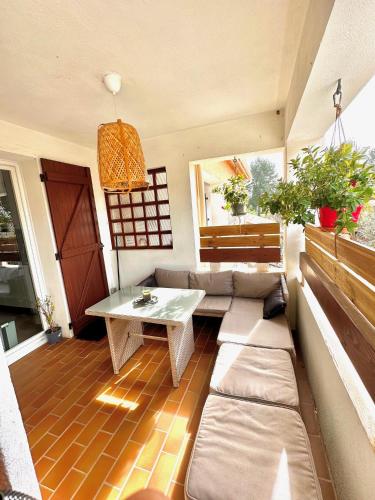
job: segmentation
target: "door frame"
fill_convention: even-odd
[[[20,168],[17,162],[0,159],[0,169],[8,171],[10,174],[20,219],[25,245],[27,255],[29,262],[31,275],[36,296],[44,296],[47,292],[45,280],[37,245],[31,214]],[[46,342],[44,331],[40,332],[5,352],[5,357],[8,365],[16,361]],[[47,326],[44,316],[40,315],[44,330]]]

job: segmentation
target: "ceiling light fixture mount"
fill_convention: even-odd
[[[113,95],[117,95],[121,88],[122,84],[122,78],[120,74],[115,72],[111,72],[106,74],[103,76],[103,82],[107,90]]]
[[[125,123],[119,118],[117,121],[99,125],[98,130],[98,159],[100,182],[102,187],[105,192],[119,193],[131,191],[138,188],[147,188],[148,184],[146,180],[147,175],[141,143],[139,136],[136,130],[132,125]],[[117,95],[121,88],[122,78],[120,74],[113,72],[104,75],[103,80],[105,87],[113,96]]]

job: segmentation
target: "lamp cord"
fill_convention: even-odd
[[[115,119],[116,121],[118,117],[117,107],[116,96],[116,94],[112,94],[113,100],[113,104]]]

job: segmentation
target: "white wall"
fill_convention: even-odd
[[[147,168],[165,166],[167,170],[173,237],[173,250],[148,250],[120,251],[121,276],[122,284],[134,284],[151,273],[156,266],[191,269],[196,266],[196,252],[194,236],[191,194],[190,189],[189,162],[198,160],[270,149],[283,146],[284,141],[283,132],[283,114],[278,115],[274,112],[269,112],[243,118],[190,129],[149,139],[142,142]]]
[[[338,339],[308,288],[297,283],[297,317],[298,331],[304,359],[317,408],[321,428],[337,493],[340,500],[367,500],[374,498],[375,486],[375,444],[374,440],[375,424],[374,404],[360,380]]]
[[[62,325],[64,336],[72,335],[68,329],[69,315],[66,304],[65,294],[59,265],[54,256],[55,250],[53,233],[50,221],[47,200],[44,187],[39,178],[39,158],[45,158],[90,167],[98,217],[101,239],[105,246],[104,255],[110,286],[113,280],[111,266],[111,250],[104,196],[100,187],[96,162],[96,151],[41,133],[6,122],[0,121],[0,160],[10,160],[17,163],[22,177],[25,190],[26,201],[31,217],[31,230],[35,235],[38,256],[42,266],[44,281],[46,287],[45,291],[53,296],[56,304],[56,319]]]

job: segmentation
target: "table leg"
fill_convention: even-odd
[[[192,318],[190,318],[186,324],[179,326],[172,326],[168,325],[167,329],[172,377],[174,387],[178,387],[182,375],[194,351],[194,339]]]
[[[140,346],[144,344],[144,341],[142,337],[135,337],[129,335],[133,333],[143,334],[143,327],[142,322],[134,320],[123,320],[115,318],[106,318],[106,325],[112,361],[114,373],[118,374],[121,368]]]

